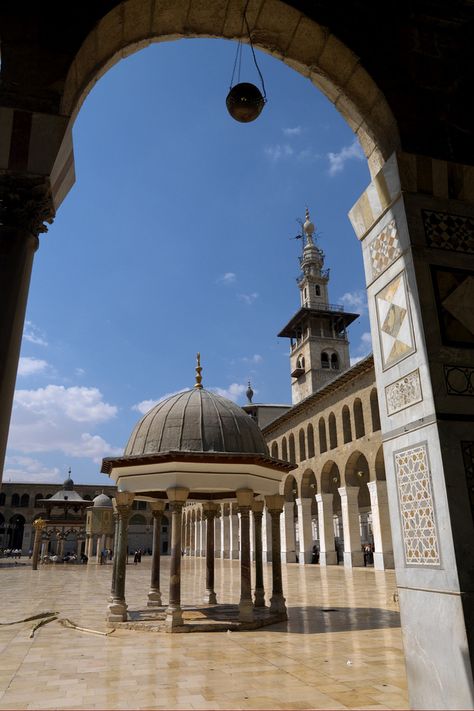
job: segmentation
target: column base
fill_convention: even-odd
[[[224,550],[224,556],[223,554],[224,559],[230,559],[230,553],[227,549],[225,552]]]
[[[335,565],[338,563],[337,558],[337,551],[321,551],[320,554],[319,564],[322,566]]]
[[[266,562],[272,562],[272,552],[271,550],[269,551],[263,551],[263,561]]]
[[[254,606],[257,607],[265,607],[265,596],[264,589],[255,589],[254,594]]]
[[[251,622],[254,620],[254,616],[253,605],[252,600],[241,600],[239,603],[239,621],[246,622]]]
[[[270,605],[270,612],[280,614],[287,614],[286,601],[283,595],[279,594],[271,596]]]
[[[239,551],[237,550],[232,550],[230,553],[230,558],[233,560],[238,560],[239,558]]]
[[[379,570],[394,569],[394,557],[393,552],[374,552],[374,569]]]
[[[148,595],[147,606],[150,607],[162,606],[162,599],[161,592],[158,590],[153,590],[153,589],[149,591]]]
[[[183,624],[182,611],[180,607],[174,607],[169,606],[166,610],[165,624],[167,628],[172,628],[180,626]]]
[[[114,598],[107,607],[107,613],[106,618],[108,622],[125,622],[127,619],[127,605],[124,600],[119,600]]]
[[[299,553],[299,564],[303,565],[304,564],[308,564],[312,562],[312,551],[305,551]]]
[[[344,567],[364,567],[364,556],[363,551],[350,551],[348,552],[344,551]]]
[[[285,563],[295,563],[296,561],[296,552],[294,551],[282,551],[281,554],[281,561]]]
[[[203,598],[203,602],[207,604],[210,604],[217,605],[217,600],[216,593],[213,591],[206,590],[206,591]]]

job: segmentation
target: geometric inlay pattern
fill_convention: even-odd
[[[448,395],[449,394],[453,395],[474,396],[474,367],[469,366],[449,365],[444,365],[444,372]]]
[[[385,387],[387,407],[387,413],[389,416],[409,406],[422,401],[422,395],[419,371],[416,370]]]
[[[474,341],[474,272],[470,270],[450,268],[432,265],[431,269],[436,302],[440,323],[442,339],[445,345],[467,347],[472,348]]]
[[[376,296],[376,302],[383,366],[390,367],[415,350],[408,302],[407,297],[404,273],[401,273],[379,292]]]
[[[468,489],[471,508],[471,513],[474,522],[474,441],[462,441],[461,444],[465,469],[467,485]]]
[[[461,216],[453,214],[423,210],[422,213],[426,239],[428,246],[435,248],[472,254],[474,253],[474,219],[470,217]]]
[[[437,528],[435,518],[427,451],[425,443],[417,446],[395,453],[395,468],[400,509],[405,558],[406,565],[425,566],[440,566],[440,559]]]
[[[395,220],[392,220],[371,243],[369,248],[371,261],[372,277],[375,278],[400,256],[402,250],[399,242]]]

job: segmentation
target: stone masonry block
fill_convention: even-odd
[[[151,20],[151,0],[128,0],[124,5],[124,41],[126,44],[144,39],[150,34]]]
[[[245,27],[245,23],[243,23],[243,10],[245,6],[245,1],[241,0],[238,2],[231,1],[228,6],[223,29],[223,33],[224,37],[240,37],[241,33],[246,34]],[[248,22],[251,31],[255,27],[259,12],[263,4],[263,0],[250,0],[246,12]]]
[[[266,0],[258,17],[256,28],[258,30],[264,30],[268,33],[274,35],[278,46],[275,48],[283,52],[288,48],[294,33],[300,21],[302,16],[300,12],[288,6],[277,3],[273,0]]]
[[[187,28],[190,33],[202,34],[216,36],[220,34],[224,25],[226,13],[226,2],[215,2],[211,3],[207,0],[192,0],[190,6],[186,23]]]
[[[76,67],[78,84],[83,87],[97,69],[98,58],[97,45],[97,30],[94,29],[86,38],[79,51],[76,57],[75,63]]]
[[[185,24],[188,12],[189,0],[156,0],[151,28],[152,34],[156,36],[166,36],[170,35],[177,36],[184,36],[185,32]]]
[[[286,58],[300,62],[309,67],[314,66],[318,64],[318,59],[322,52],[329,35],[329,31],[308,18],[302,17],[297,27],[290,45],[286,52]]]
[[[99,23],[97,27],[97,48],[98,58],[101,63],[120,50],[123,45],[123,6],[119,6],[104,17]]]
[[[329,35],[323,50],[318,59],[318,65],[327,75],[333,79],[334,83],[343,88],[354,71],[359,60],[354,54],[333,35]]]

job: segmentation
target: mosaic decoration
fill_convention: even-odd
[[[427,245],[435,248],[472,254],[474,253],[474,218],[439,212],[423,210],[422,214]]]
[[[474,344],[474,272],[466,270],[432,266],[431,270],[442,338],[445,345],[465,347],[471,348]]]
[[[462,450],[468,490],[472,517],[474,522],[474,441],[462,441],[461,446]]]
[[[418,446],[395,453],[395,467],[400,508],[405,558],[406,565],[421,566],[440,566],[440,559],[437,528],[436,526],[429,468],[427,451],[425,443]]]
[[[401,273],[376,295],[376,302],[382,357],[384,368],[390,367],[411,353],[415,351],[414,341],[409,310],[404,273]]]
[[[453,365],[445,365],[444,370],[445,380],[448,394],[455,395],[474,396],[474,367]]]
[[[381,273],[400,256],[402,250],[399,242],[395,220],[392,220],[372,242],[369,247],[371,261],[372,277],[375,278]]]
[[[419,371],[415,370],[402,378],[388,385],[385,389],[387,408],[387,413],[389,416],[409,406],[422,401],[422,395]]]

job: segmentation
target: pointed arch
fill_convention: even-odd
[[[372,432],[379,431],[381,429],[380,416],[378,401],[377,391],[375,387],[370,391],[370,403],[372,426]]]
[[[296,456],[295,443],[295,439],[293,434],[292,432],[289,436],[289,461],[292,463],[296,464]]]
[[[333,412],[331,412],[328,419],[329,433],[329,444],[331,450],[337,448],[338,445],[337,434],[336,418]]]
[[[355,436],[357,440],[365,435],[365,428],[363,410],[362,403],[360,398],[356,398],[353,405],[354,420],[355,430]]]
[[[325,421],[323,417],[321,417],[318,424],[320,452],[321,454],[327,452],[327,447],[326,426]]]
[[[348,405],[344,405],[342,412],[343,437],[344,443],[348,443],[352,441],[352,432],[350,415],[350,411]]]
[[[306,460],[306,449],[305,436],[304,429],[300,428],[298,436],[299,440],[299,460],[300,462]]]
[[[288,453],[287,442],[286,437],[283,437],[282,440],[282,460],[286,461],[290,461],[288,459]]]
[[[313,425],[309,422],[307,429],[308,456],[308,458],[311,458],[315,456],[314,432],[314,430]]]
[[[272,458],[278,459],[279,458],[278,453],[278,443],[275,441],[274,441],[271,446],[271,454]]]

